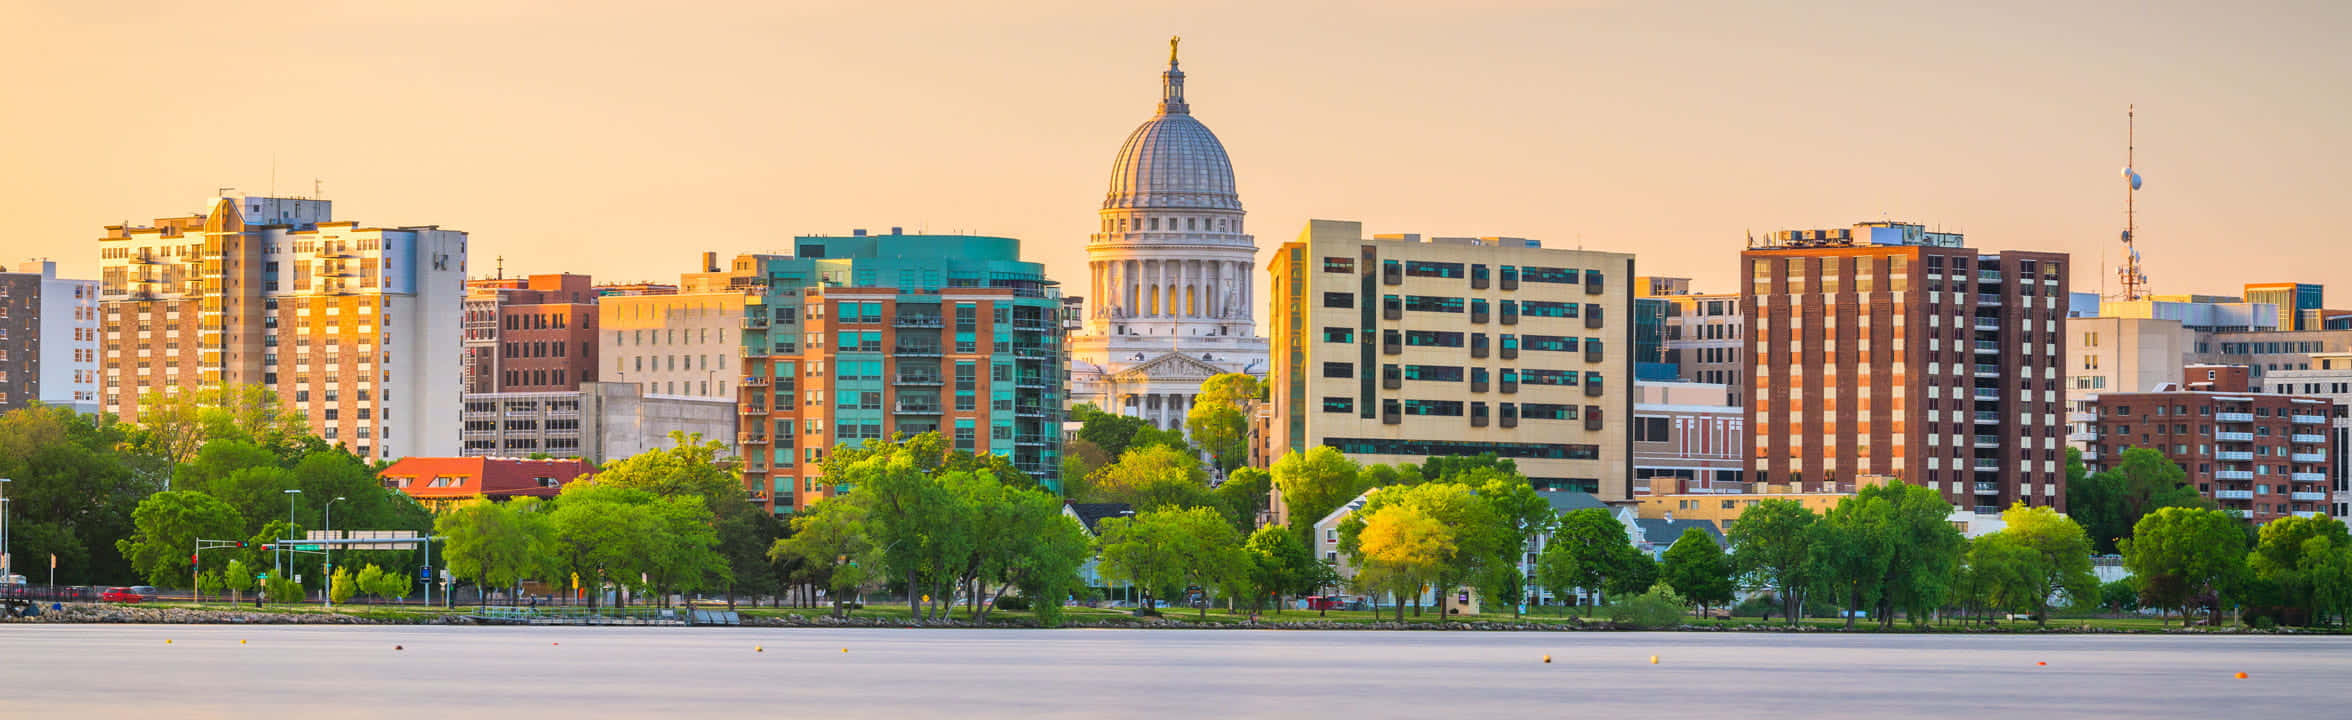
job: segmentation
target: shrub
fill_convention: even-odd
[[[1653,585],[1648,591],[1610,606],[1606,611],[1609,620],[1617,624],[1645,628],[1673,627],[1680,625],[1688,604],[1672,588],[1661,582]]]
[[[1032,608],[1027,598],[1016,595],[1010,596],[1000,595],[994,599],[993,604],[996,609],[1007,611],[1026,611]]]

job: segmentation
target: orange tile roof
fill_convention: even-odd
[[[595,473],[598,468],[582,459],[551,459],[545,460],[480,457],[406,457],[394,463],[379,474],[385,484],[419,499],[452,499],[483,495],[496,498],[523,496],[551,497],[557,495],[563,485]],[[451,479],[446,485],[434,486],[441,477]],[[552,486],[541,479],[552,480]]]

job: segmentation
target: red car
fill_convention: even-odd
[[[137,603],[145,600],[142,595],[128,587],[110,587],[103,592],[100,599],[104,602]]]

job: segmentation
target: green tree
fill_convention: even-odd
[[[2324,585],[2333,568],[2329,556],[2352,552],[2352,537],[2341,522],[2333,518],[2289,516],[2270,521],[2260,527],[2258,541],[2248,559],[2248,568],[2254,577],[2273,586],[2284,604],[2299,611],[2306,625],[2312,624],[2330,611],[2323,596],[2328,590]]]
[[[826,586],[834,617],[845,615],[845,600],[869,586],[876,563],[875,550],[865,534],[865,504],[846,500],[830,500],[814,504],[792,519],[793,534],[773,542],[769,555],[775,558],[798,558],[817,581]]]
[[[1353,516],[1363,518],[1354,533],[1348,534],[1350,553],[1360,565],[1359,580],[1369,590],[1386,590],[1396,598],[1397,620],[1401,622],[1407,597],[1419,595],[1422,588],[1433,585],[1443,565],[1458,546],[1457,531],[1417,504],[1398,503],[1375,507],[1367,506]],[[1439,586],[1439,595],[1445,595],[1444,586]]]
[[[2035,597],[2041,587],[2039,567],[2043,562],[2036,552],[2014,537],[2003,537],[1994,532],[1966,543],[1964,571],[1959,584],[1964,591],[1964,596],[1981,604],[1987,609],[2000,611],[2043,610],[2045,600]]]
[[[116,542],[117,549],[150,584],[170,588],[189,588],[194,581],[191,559],[198,539],[227,539],[237,537],[245,523],[232,507],[211,496],[191,491],[168,491],[154,494],[138,504],[133,513],[134,534]]]
[[[1598,596],[1615,585],[1622,585],[1626,576],[1639,572],[1637,566],[1650,560],[1632,545],[1625,526],[1603,508],[1587,508],[1562,514],[1538,557],[1536,573],[1539,583],[1557,597],[1567,598],[1580,588]],[[1587,605],[1586,615],[1591,616],[1591,605]]]
[[[368,564],[356,573],[354,579],[354,584],[359,592],[380,597],[388,597],[384,590],[385,572],[376,565]]]
[[[1272,466],[1271,475],[1273,485],[1280,492],[1285,509],[1288,529],[1304,543],[1312,543],[1315,524],[1369,488],[1359,481],[1359,465],[1335,449],[1318,445],[1303,452],[1284,453]]]
[[[339,567],[334,570],[330,577],[328,596],[332,604],[347,604],[357,591],[353,575],[348,568]]]
[[[1514,528],[1496,512],[1493,506],[1470,486],[1451,482],[1431,482],[1413,486],[1389,488],[1372,495],[1362,509],[1339,524],[1340,550],[1354,555],[1358,549],[1357,537],[1368,520],[1367,513],[1395,503],[1415,507],[1451,529],[1454,537],[1437,564],[1426,579],[1438,589],[1437,608],[1442,620],[1448,616],[1448,608],[1454,589],[1468,585],[1493,565],[1514,561],[1522,548]]]
[[[882,549],[877,554],[893,575],[906,581],[910,616],[918,620],[934,616],[922,606],[922,595],[935,595],[954,584],[956,560],[966,555],[968,523],[963,519],[963,508],[952,494],[906,454],[866,457],[828,476],[849,482],[860,489],[848,497],[867,506],[866,527],[871,541]]]
[[[640,591],[690,591],[703,588],[705,578],[724,575],[726,568],[715,549],[716,538],[707,507],[695,496],[661,497],[643,490],[587,481],[566,485],[547,518],[551,568],[558,577],[576,573],[587,587],[600,587],[603,582]]]
[[[489,588],[514,588],[524,579],[538,575],[547,567],[552,528],[537,518],[539,504],[536,499],[519,499],[510,504],[502,504],[477,496],[446,511],[435,519],[434,532],[447,538],[442,545],[444,562],[455,576],[474,580],[486,606]]]
[[[1770,592],[1780,601],[1782,616],[1793,625],[1801,614],[1803,593],[1814,584],[1812,539],[1816,538],[1812,526],[1820,518],[1797,501],[1768,499],[1746,506],[1727,534],[1732,547],[1731,562],[1733,570],[1748,588]]]
[[[242,560],[233,559],[221,570],[220,582],[222,587],[230,591],[232,603],[242,602],[242,593],[255,588],[258,582],[257,571]]]
[[[1041,625],[1050,627],[1060,624],[1063,602],[1079,584],[1078,571],[1093,557],[1094,541],[1078,521],[1062,512],[1062,504],[1054,498],[1041,492],[1015,493],[1009,522],[1016,528],[1011,535],[1021,539],[1004,550],[1009,554],[995,565],[1002,581],[1020,590]]]
[[[1116,462],[1098,471],[1089,480],[1100,502],[1126,502],[1138,513],[1171,508],[1207,507],[1217,505],[1207,483],[1207,472],[1197,457],[1178,448],[1155,444],[1130,449]]]
[[[58,581],[76,585],[132,576],[132,568],[116,547],[115,541],[132,533],[132,513],[140,501],[160,488],[162,461],[135,448],[142,433],[107,416],[87,417],[61,406],[34,406],[0,415],[0,476],[14,480],[6,486],[9,545],[21,568],[58,557]]]
[[[2179,609],[2185,624],[2190,616],[2191,604],[2201,599],[2216,598],[2243,574],[2246,564],[2246,538],[2239,521],[2225,511],[2165,506],[2145,515],[2134,525],[2132,533],[2120,543],[2126,568],[2140,581],[2144,600],[2149,604]],[[2218,624],[2220,602],[2212,603],[2212,619]]]
[[[2164,507],[2215,508],[2213,504],[2187,483],[2185,471],[2158,450],[2149,448],[2131,448],[2123,451],[2112,470],[2085,475],[2078,450],[2068,449],[2067,506],[2071,517],[2083,526],[2099,552],[2116,552],[2121,538],[2130,537],[2137,522],[2149,513]]]
[[[1262,382],[1246,374],[1227,373],[1214,376],[1206,380],[1187,415],[1186,428],[1192,440],[1214,457],[1220,470],[1230,472],[1247,460],[1248,410],[1263,393]]]
[[[1862,610],[1876,610],[1881,627],[1892,627],[1894,611],[1904,610],[1914,624],[1923,624],[1952,588],[1964,551],[1961,535],[1947,521],[1952,506],[1937,491],[1897,481],[1862,488],[1854,497],[1846,498],[1814,525],[1814,563],[1823,573],[1822,580],[1846,596],[1849,628]]]
[[[2070,604],[2096,602],[2098,582],[2093,573],[2090,559],[2092,544],[2081,525],[2047,507],[2029,507],[2018,504],[2002,513],[2005,529],[1991,535],[1999,537],[1996,542],[2014,543],[2030,554],[2025,570],[2030,581],[2028,596],[2038,621],[2046,628],[2050,597],[2062,597]]]
[[[1250,559],[1249,577],[1253,600],[1252,607],[1261,607],[1263,601],[1271,600],[1279,613],[1283,595],[1296,595],[1312,592],[1320,575],[1315,571],[1323,565],[1306,546],[1284,528],[1268,525],[1249,534],[1245,547]]]
[[[1645,628],[1665,628],[1679,625],[1683,613],[1691,601],[1676,592],[1674,588],[1663,582],[1654,583],[1647,591],[1616,604],[1609,609],[1608,618],[1613,623]]]
[[[2099,588],[2099,605],[2110,613],[2117,615],[2139,609],[2139,589],[2129,577],[2102,583]]]
[[[1242,533],[1255,531],[1260,514],[1266,510],[1271,488],[1271,475],[1267,471],[1256,468],[1241,468],[1232,472],[1225,481],[1212,490],[1212,496],[1217,508]]]
[[[1660,571],[1662,581],[1679,591],[1683,597],[1704,611],[1730,602],[1736,588],[1729,560],[1711,534],[1698,528],[1688,528],[1663,555]]]
[[[1208,588],[1231,585],[1247,573],[1249,560],[1242,548],[1242,539],[1232,526],[1213,509],[1197,507],[1143,512],[1132,518],[1110,518],[1099,523],[1102,530],[1101,570],[1107,579],[1127,581],[1146,589],[1147,608],[1157,603],[1160,590],[1188,587]],[[1203,602],[1201,615],[1205,620],[1206,606]]]
[[[219,440],[240,440],[259,447],[289,454],[322,447],[308,434],[307,419],[282,401],[273,391],[262,385],[209,385],[146,393],[139,398],[140,421],[149,431],[143,438],[144,449],[155,453],[174,466],[190,458],[207,443]]]

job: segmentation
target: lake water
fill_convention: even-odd
[[[1686,718],[1959,717],[1978,718],[2314,718],[2352,715],[2352,637],[1912,636],[1672,633],[1535,633],[1286,631],[996,630],[0,625],[0,717],[432,718],[741,717],[763,714],[809,717],[1289,717],[1454,719],[1491,717]]]

